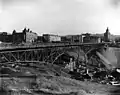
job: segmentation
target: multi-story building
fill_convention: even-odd
[[[43,36],[38,36],[36,42],[44,42],[44,40]]]
[[[104,34],[104,42],[114,42],[116,38],[120,37],[119,36],[113,35],[110,33],[108,28],[107,28],[105,33]]]
[[[19,43],[23,42],[30,43],[34,42],[37,38],[38,35],[37,34],[33,32],[28,29],[27,31],[26,27],[22,32],[17,32],[14,30],[12,34],[14,44],[15,43]]]
[[[35,33],[31,31],[29,32],[30,31],[26,32],[25,33],[25,42],[29,43],[30,41],[30,43],[34,42],[37,38],[38,37],[37,33]]]
[[[14,30],[12,34],[12,37],[13,43],[18,43],[25,42],[25,36],[24,32],[17,32]]]
[[[12,42],[12,35],[7,33],[8,32],[4,32],[0,33],[0,41],[3,42]]]
[[[62,42],[70,42],[75,43],[73,42],[78,42],[82,43],[83,41],[83,39],[84,35],[68,35],[66,36],[62,36],[61,39]]]
[[[2,42],[10,42],[11,44],[12,40],[12,35],[10,34],[8,34],[4,36],[5,40]]]
[[[72,40],[72,36],[70,35],[66,36],[61,36],[61,41],[64,42],[71,42]]]
[[[82,43],[83,41],[83,35],[72,35],[72,42],[78,42]]]
[[[61,37],[57,35],[49,34],[43,34],[43,38],[45,42],[60,42],[61,41]]]
[[[101,38],[96,36],[93,36],[89,34],[90,35],[87,34],[83,39],[83,43],[100,43],[101,42]]]

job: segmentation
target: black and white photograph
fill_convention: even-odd
[[[120,0],[0,0],[0,95],[120,95]]]

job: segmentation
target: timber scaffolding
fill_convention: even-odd
[[[87,52],[93,48],[93,49],[98,48],[100,48],[107,44],[111,44],[109,43],[71,43],[73,44],[69,43],[50,43],[46,44],[46,43],[44,44],[37,45],[21,46],[15,46],[1,47],[0,50],[0,62],[3,63],[12,63],[17,62],[15,63],[19,62],[22,63],[30,62],[28,63],[33,62],[46,62],[46,61],[51,63],[55,61],[56,60],[55,58],[59,55],[61,55],[66,51],[70,49],[81,49],[86,52]]]

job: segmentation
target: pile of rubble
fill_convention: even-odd
[[[110,63],[102,54],[95,50],[96,51],[92,52],[92,56],[86,60],[83,61],[73,60],[73,62],[71,58],[69,64],[66,65],[69,70],[70,70],[70,74],[72,75],[72,78],[83,81],[84,81],[88,80],[86,81],[96,82],[102,84],[118,85],[120,85],[120,69],[118,68],[116,68],[110,64]]]

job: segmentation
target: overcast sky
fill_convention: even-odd
[[[108,27],[109,27],[111,33],[114,34],[119,34],[120,36],[120,0],[0,0],[0,31],[4,31],[7,32],[12,33],[12,30],[15,29],[18,31],[21,31],[24,27],[28,27],[29,28],[40,35],[44,33],[52,33],[61,35],[74,34],[79,34],[88,32],[91,33],[104,33],[107,26]]]

